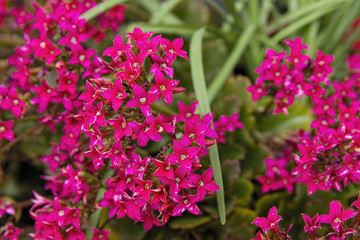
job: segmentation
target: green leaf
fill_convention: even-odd
[[[243,53],[249,43],[252,36],[256,29],[254,25],[249,25],[245,30],[239,37],[234,47],[231,52],[230,56],[227,58],[223,65],[221,69],[212,82],[209,88],[208,92],[208,96],[210,103],[212,102],[218,93],[222,88],[228,78],[233,71],[234,68],[239,61],[242,56]]]
[[[153,15],[151,19],[150,18],[150,23],[157,24],[162,23],[167,15],[182,1],[180,0],[170,0],[166,1],[160,5],[160,8],[153,12]]]
[[[253,222],[256,217],[256,215],[255,211],[247,208],[236,207],[234,211],[229,221],[230,221],[232,225],[239,225],[243,223],[251,224],[252,220]]]
[[[245,179],[237,179],[233,184],[232,190],[232,194],[238,197],[239,198],[238,203],[239,203],[244,206],[247,206],[250,202],[252,198],[252,196],[254,192],[254,187],[252,183],[249,180]]]
[[[127,1],[128,0],[107,0],[109,1],[102,2],[87,11],[81,15],[80,14],[80,19],[85,18],[87,22],[88,21],[94,18],[100,14],[115,6],[123,3]]]
[[[158,11],[161,7],[160,3],[157,2],[159,1],[141,0],[136,0],[136,2],[138,2],[151,14],[152,14]],[[182,24],[180,23],[184,22],[175,15],[169,12],[167,16],[166,15],[166,20],[167,24]]]
[[[278,42],[308,24],[335,10],[338,6],[344,2],[348,1],[350,0],[329,0],[324,6],[317,10],[312,12],[305,16],[292,23],[278,32],[272,39],[274,42]]]
[[[201,28],[195,32],[191,39],[190,46],[190,61],[191,73],[195,91],[196,96],[199,102],[198,108],[201,115],[205,115],[205,114],[210,112],[210,107],[209,102],[207,96],[207,89],[205,80],[205,76],[203,68],[202,51],[202,41],[205,28]],[[220,222],[225,225],[226,219],[225,203],[224,194],[224,190],[221,169],[220,162],[217,145],[215,144],[209,147],[209,158],[213,168],[214,172],[214,179],[217,184],[220,188],[216,193],[220,218]]]
[[[301,100],[295,102],[293,106],[289,107],[289,115],[282,114],[272,115],[263,117],[258,124],[258,129],[263,133],[274,133],[286,130],[291,130],[299,128],[303,128],[308,129],[313,119],[313,116],[309,108],[310,107],[306,105],[306,101],[301,99]]]
[[[188,229],[192,229],[198,227],[207,223],[211,221],[213,219],[209,216],[183,216],[185,217],[177,218],[175,219],[170,222],[169,225],[171,229],[179,229],[183,230]]]
[[[291,24],[305,18],[305,17],[314,12],[322,13],[326,8],[331,7],[337,6],[349,0],[324,0],[320,1],[314,1],[314,3],[306,5],[306,6],[301,8],[296,11],[291,11],[287,14],[284,15],[278,19],[275,20],[274,23],[270,24],[265,30],[267,34],[268,34],[276,30],[281,28],[283,25],[287,24]]]
[[[279,192],[275,193],[267,193],[267,194],[262,196],[255,204],[255,208],[258,216],[266,216],[271,207],[276,206],[278,206],[281,201],[286,201],[286,197],[290,196],[289,195],[288,193],[282,192]]]

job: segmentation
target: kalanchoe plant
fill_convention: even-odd
[[[173,104],[173,95],[185,91],[183,87],[178,87],[179,80],[173,79],[174,73],[172,64],[178,56],[188,60],[186,51],[182,50],[183,40],[179,38],[171,41],[153,33],[136,28],[123,39],[119,34],[115,38],[112,45],[101,54],[92,49],[87,49],[83,43],[92,38],[100,42],[104,33],[78,16],[95,4],[91,1],[70,3],[59,1],[50,1],[44,6],[33,3],[35,13],[33,19],[30,12],[23,8],[12,11],[14,15],[17,10],[25,12],[23,21],[18,20],[18,27],[31,36],[26,38],[24,46],[18,47],[13,56],[7,62],[18,69],[11,77],[9,83],[0,87],[0,107],[5,114],[11,113],[16,118],[26,117],[27,112],[38,112],[38,121],[60,135],[59,141],[52,144],[52,153],[40,158],[49,165],[52,175],[44,176],[46,187],[54,197],[46,198],[34,192],[35,198],[30,213],[35,222],[34,232],[29,235],[36,240],[52,236],[56,239],[85,239],[85,231],[95,226],[89,226],[89,218],[96,209],[109,208],[109,218],[127,216],[138,222],[143,222],[145,230],[166,224],[172,216],[178,216],[187,211],[194,215],[203,214],[197,204],[208,195],[220,189],[212,179],[212,168],[204,169],[199,159],[207,154],[207,147],[214,144],[219,135],[211,126],[212,118],[210,114],[201,117],[195,113],[197,102],[191,103],[190,108],[178,101],[179,114],[165,115],[152,108],[161,101],[168,105]],[[243,127],[237,114],[230,117],[222,116],[216,126],[223,139],[224,132]],[[121,15],[125,7],[118,6],[100,16],[102,28],[116,26],[106,24],[111,21],[123,21]],[[0,122],[0,141],[14,141],[13,120]],[[163,143],[157,154],[143,157],[137,151],[151,142],[159,142]],[[3,238],[15,239],[22,232],[9,223],[2,234]],[[93,239],[107,239],[109,231],[93,228]],[[14,208],[5,200],[1,208],[4,214],[14,215]],[[99,200],[95,194],[105,189],[104,195]],[[56,79],[48,80],[51,74],[57,74]],[[29,23],[38,31],[32,33]]]

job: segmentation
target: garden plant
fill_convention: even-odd
[[[116,0],[0,0],[0,239],[94,239],[253,239],[257,240],[322,239],[360,239],[360,0]]]

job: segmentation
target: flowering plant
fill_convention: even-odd
[[[266,1],[177,1],[74,0],[24,1],[0,0],[0,171],[0,235],[2,239],[171,239],[181,238],[194,239],[286,239],[357,239],[360,224],[358,214],[360,168],[359,159],[359,48],[358,43],[360,2],[353,0],[291,1],[285,3]]]

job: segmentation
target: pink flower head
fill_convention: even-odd
[[[340,99],[345,98],[357,99],[358,97],[357,93],[353,90],[352,89],[354,85],[355,81],[353,80],[348,80],[342,83],[338,82],[333,82],[333,86],[335,90],[335,96]]]
[[[80,45],[73,45],[72,47],[72,51],[73,55],[72,56],[69,60],[68,62],[71,64],[80,64],[86,68],[89,68],[91,63],[90,59],[96,52],[96,50],[94,49],[85,49]]]
[[[198,201],[202,201],[207,193],[212,193],[221,189],[219,187],[213,180],[212,182],[213,172],[212,167],[211,167],[205,171],[202,175],[194,174],[189,175],[188,177],[197,189],[197,195],[199,196]]]
[[[129,124],[126,121],[123,115],[121,113],[118,119],[111,119],[107,120],[108,124],[111,126],[115,129],[114,133],[114,137],[116,141],[120,141],[120,139],[124,136],[130,136],[131,134],[131,128]]]
[[[195,114],[195,111],[197,107],[198,103],[198,101],[194,101],[196,102],[192,102],[189,106],[187,106],[182,102],[178,102],[178,108],[180,113],[177,115],[176,116],[176,122],[180,122],[185,120],[185,122],[187,121],[191,121],[195,123],[196,123],[200,122],[200,118],[198,114]]]
[[[30,45],[34,50],[34,55],[35,57],[39,57],[45,60],[47,64],[51,64],[61,52],[57,47],[55,47],[51,40],[46,38],[34,38],[30,41]]]
[[[303,49],[307,49],[310,48],[306,45],[302,43],[302,38],[298,37],[297,37],[293,40],[287,39],[283,41],[290,47],[290,49],[292,54],[296,55],[300,54]]]
[[[153,32],[149,32],[143,33],[143,31],[139,28],[134,28],[133,33],[127,33],[127,35],[125,35],[135,41],[142,40],[142,41],[146,41],[154,34]]]
[[[258,217],[251,223],[255,224],[263,230],[264,233],[270,229],[276,229],[278,228],[278,224],[282,219],[282,217],[278,215],[276,207],[274,205],[269,211],[267,218],[263,217]]]
[[[359,213],[349,209],[345,211],[340,201],[332,201],[330,204],[330,209],[329,214],[325,214],[321,215],[319,221],[320,223],[324,223],[331,224],[334,230],[339,231],[341,226],[344,221],[353,217]]]
[[[304,231],[307,232],[314,233],[316,230],[321,228],[321,226],[319,222],[319,215],[317,214],[311,219],[309,216],[303,213],[302,214],[302,215],[306,225],[304,228]]]
[[[44,79],[41,86],[34,87],[33,89],[36,94],[38,94],[38,96],[33,98],[32,101],[34,104],[38,104],[39,105],[38,110],[39,113],[41,113],[45,111],[49,104],[57,94],[57,93],[54,89],[49,86],[47,81]]]
[[[16,118],[20,118],[23,114],[24,109],[26,105],[25,101],[24,101],[20,98],[19,97],[15,87],[11,87],[9,91],[7,93],[7,97],[2,101],[0,101],[0,106],[5,110],[11,110],[13,114]]]
[[[261,98],[263,96],[267,94],[267,93],[263,86],[259,84],[255,84],[253,85],[252,85],[248,87],[247,86],[247,91],[251,93],[252,95],[252,100],[255,102]]]
[[[151,108],[150,104],[154,103],[157,99],[157,95],[149,92],[149,93],[146,92],[143,87],[139,86],[140,85],[133,84],[132,86],[134,97],[135,98],[130,99],[127,104],[126,107],[130,107],[135,108],[140,107],[141,110],[144,115],[148,117],[151,113]]]
[[[187,210],[191,213],[195,215],[197,215],[201,214],[201,210],[199,208],[196,204],[197,201],[198,203],[198,196],[196,195],[181,195],[177,196],[170,196],[170,197],[173,201],[177,203],[176,207],[174,208],[172,212],[172,216],[178,216],[182,214],[185,210]]]
[[[187,54],[186,51],[185,51],[181,49],[183,45],[183,39],[181,38],[177,38],[172,41],[172,42],[169,40],[161,37],[160,42],[164,49],[166,54],[171,57],[175,58],[176,56],[180,56],[188,60]]]
[[[14,124],[14,120],[12,120],[10,121],[0,122],[0,141],[3,138],[5,138],[9,140],[10,141],[15,141],[13,131],[11,130]]]
[[[164,98],[166,104],[170,104],[172,103],[173,95],[172,90],[178,85],[179,81],[180,80],[172,80],[174,79],[167,80],[164,75],[164,74],[160,72],[156,72],[154,75],[154,79],[156,84],[151,88],[149,92],[159,94],[161,94]]]
[[[99,230],[95,228],[92,228],[93,232],[93,236],[91,240],[108,240],[108,235],[109,237],[110,230]]]
[[[5,233],[1,236],[3,239],[15,240],[19,239],[19,235],[24,231],[20,229],[15,227],[11,224],[7,224],[9,225],[6,225],[6,229]]]
[[[114,83],[114,88],[109,89],[103,92],[102,97],[111,101],[112,105],[113,108],[115,112],[117,111],[123,102],[124,100],[128,95],[124,90],[123,88],[121,79],[117,79]]]

